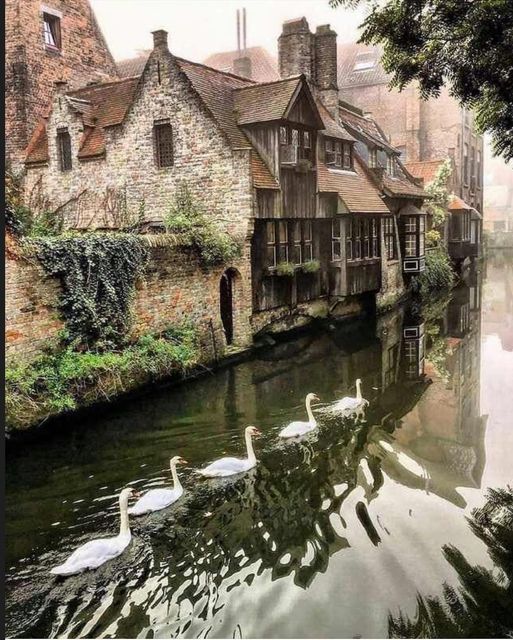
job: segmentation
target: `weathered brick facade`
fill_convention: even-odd
[[[90,81],[117,77],[117,69],[96,20],[88,0],[50,0],[43,2],[36,0],[6,0],[6,40],[5,83],[6,159],[16,171],[21,169],[24,150],[39,118],[46,115],[54,89],[53,82],[62,79],[69,80],[73,86],[81,86]],[[48,12],[60,20],[61,47],[53,48],[45,46],[43,31],[43,12]]]
[[[132,309],[133,316],[132,339],[147,333],[155,333],[186,321],[192,323],[198,330],[206,361],[223,356],[226,346],[225,336],[219,313],[220,300],[219,283],[225,269],[221,267],[207,270],[201,268],[195,256],[173,246],[157,246],[150,247],[150,259],[143,277],[136,284],[136,293]],[[6,321],[5,348],[7,360],[27,361],[39,354],[43,348],[55,345],[64,324],[57,311],[60,286],[58,279],[47,277],[35,258],[6,260]],[[251,292],[248,285],[250,279],[246,269],[247,260],[243,258],[233,266],[236,270],[234,281],[236,304],[234,308],[234,340],[240,347],[251,343],[250,320],[246,311],[250,308]]]

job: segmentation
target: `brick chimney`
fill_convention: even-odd
[[[157,50],[161,50],[168,51],[168,31],[161,29],[152,32],[154,49]]]
[[[338,93],[337,70],[337,33],[331,29],[329,25],[322,25],[317,27],[314,39],[314,81],[319,96],[326,107],[334,118],[338,121]]]
[[[252,75],[252,67],[251,58],[248,56],[242,56],[237,58],[233,62],[233,73],[246,78],[251,79]]]
[[[303,74],[312,82],[314,78],[313,68],[314,56],[314,37],[311,32],[306,17],[296,19],[287,21],[283,23],[282,32],[278,40],[279,70],[282,78]]]

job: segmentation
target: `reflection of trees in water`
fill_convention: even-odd
[[[418,609],[415,618],[410,618],[402,612],[397,616],[389,615],[389,633],[392,638],[433,637],[443,638],[452,637],[510,637],[513,632],[513,489],[509,487],[488,490],[487,501],[483,507],[473,510],[469,525],[473,533],[485,543],[495,567],[493,571],[470,564],[462,553],[452,545],[444,545],[443,551],[446,558],[458,574],[461,585],[458,590],[445,583],[442,598],[425,597],[419,594],[417,599]]]

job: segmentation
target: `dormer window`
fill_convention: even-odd
[[[58,51],[61,51],[61,37],[60,18],[56,15],[50,14],[52,13],[43,12],[43,35],[45,48]]]
[[[327,138],[325,142],[325,150],[326,164],[330,167],[340,169],[353,170],[353,166],[352,147],[351,143],[343,141]]]
[[[374,52],[370,51],[371,52],[362,52],[357,54],[355,59],[355,63],[353,69],[355,71],[363,71],[373,69],[376,63],[376,56]]]
[[[301,160],[308,160],[313,161],[312,154],[313,135],[311,131],[299,127],[288,125],[282,125],[280,128],[280,152],[281,164],[288,165],[296,165]]]

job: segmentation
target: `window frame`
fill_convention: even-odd
[[[45,49],[58,52],[62,51],[62,43],[61,20],[60,16],[43,9],[42,13],[43,23],[43,41]],[[51,37],[52,42],[48,41]]]
[[[324,146],[325,162],[328,167],[343,170],[354,171],[353,146],[350,142],[330,137],[326,137],[324,141]]]
[[[174,166],[174,151],[173,128],[169,120],[155,120],[153,124],[154,154],[155,163],[158,169],[165,169]],[[166,141],[163,136],[164,131],[170,138]],[[165,144],[169,145],[167,149],[163,148]]]
[[[73,170],[73,168],[71,137],[67,127],[57,128],[56,142],[59,167],[60,172],[67,172]]]
[[[388,262],[392,261],[397,260],[397,249],[395,227],[394,220],[393,216],[387,216],[383,218],[383,223],[384,237],[386,258]]]

